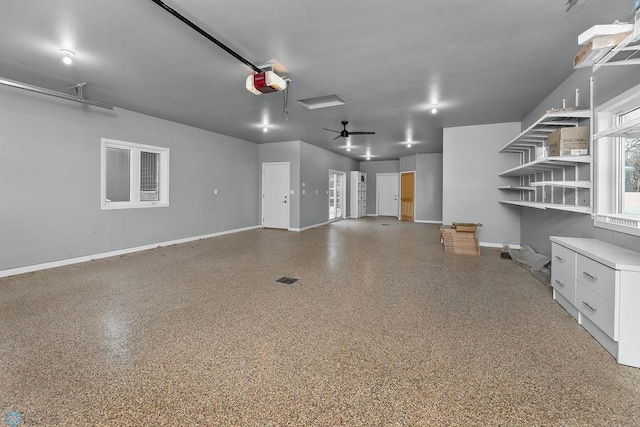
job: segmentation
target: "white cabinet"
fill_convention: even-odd
[[[552,236],[552,276],[553,298],[561,305],[622,364],[640,368],[640,253],[631,251],[593,239],[573,238]]]
[[[350,213],[351,218],[357,218],[366,216],[367,203],[366,196],[367,173],[358,171],[350,171]]]
[[[497,188],[506,194],[500,203],[541,209],[551,209],[585,213],[591,213],[591,156],[561,156],[547,157],[544,145],[549,134],[561,128],[583,125],[591,118],[591,110],[561,110],[547,113],[502,148],[499,153],[519,153],[520,164],[499,174],[500,177],[509,177],[513,179],[512,183]]]

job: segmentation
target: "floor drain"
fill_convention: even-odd
[[[383,226],[388,226],[391,224],[385,223],[380,224]]]
[[[292,284],[298,281],[299,280],[294,278],[288,277],[283,277],[281,278],[276,280],[276,282],[287,284]]]

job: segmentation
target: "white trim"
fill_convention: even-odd
[[[424,220],[414,220],[415,223],[419,223],[436,224],[440,224],[444,223],[442,221]]]
[[[327,222],[318,223],[316,224],[301,228],[289,228],[288,231],[300,232],[303,231],[319,227],[330,224],[331,223],[327,221]]]
[[[100,259],[127,254],[161,247],[174,245],[204,239],[230,234],[247,231],[260,228],[258,225],[229,230],[197,236],[179,239],[118,250],[55,261],[4,270],[0,270],[0,277],[4,277],[37,271],[80,263]]]
[[[494,248],[502,248],[504,244],[505,243],[497,243],[483,242],[479,242],[479,246],[483,247]],[[508,246],[513,249],[521,249],[521,245],[519,244],[514,244],[508,243]]]
[[[378,216],[377,213],[375,214],[366,214],[366,216],[377,217]]]

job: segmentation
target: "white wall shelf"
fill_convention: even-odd
[[[636,65],[640,64],[640,21],[636,22],[634,31],[593,66],[593,72],[597,71],[601,67],[605,66],[632,65]]]
[[[537,181],[530,184],[533,187],[547,186],[551,186],[567,188],[583,188],[588,189],[592,187],[591,181]]]
[[[616,126],[614,126],[603,131],[597,133],[593,135],[593,139],[595,140],[606,137],[612,137],[635,138],[640,138],[640,118],[634,119]]]
[[[588,214],[592,211],[590,207],[578,206],[565,205],[548,203],[525,201],[521,200],[500,200],[499,203],[532,208],[544,210],[558,210],[565,211]]]
[[[580,163],[591,163],[591,156],[559,156],[555,157],[548,157],[539,159],[523,164],[502,172],[499,176],[505,177],[512,176],[522,176],[532,174],[539,172],[544,172],[563,167],[564,166],[574,166]]]
[[[593,116],[590,109],[567,109],[548,112],[501,148],[500,153],[519,153],[520,164],[499,174],[500,177],[511,178],[519,178],[517,182],[497,188],[501,190],[519,191],[519,198],[514,200],[507,197],[499,202],[503,204],[545,210],[559,210],[587,214],[591,213],[591,165],[592,159],[591,155],[546,157],[546,142],[549,135],[557,130],[568,127],[586,126],[586,122]]]
[[[505,186],[498,187],[498,190],[519,191],[535,191],[535,188],[531,186],[521,186],[507,185]]]
[[[580,110],[569,110],[547,113],[535,122],[528,128],[505,145],[500,151],[500,153],[508,152],[523,153],[543,144],[546,140],[549,134],[563,127],[578,126],[580,120],[590,118],[591,114],[590,110],[586,109]]]

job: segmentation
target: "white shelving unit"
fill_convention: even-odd
[[[559,210],[582,213],[591,213],[591,156],[563,156],[547,157],[544,146],[549,134],[561,128],[585,125],[591,117],[591,110],[566,110],[547,113],[500,149],[500,153],[516,153],[520,155],[520,164],[499,174],[500,177],[518,178],[518,182],[497,188],[518,193],[519,199],[503,199],[499,203],[532,208]]]
[[[636,22],[634,30],[630,35],[614,48],[593,66],[593,72],[597,71],[601,67],[608,66],[631,65],[636,65],[640,64],[640,22]]]
[[[367,203],[366,196],[367,173],[359,171],[350,171],[350,212],[351,218],[358,218],[366,216]]]

